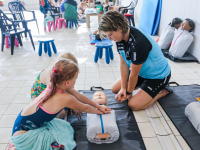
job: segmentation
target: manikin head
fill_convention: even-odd
[[[182,20],[179,18],[174,18],[171,23],[171,25],[170,23],[171,27],[175,27],[177,29],[181,26]]]
[[[98,91],[94,93],[92,99],[94,102],[100,105],[100,104],[105,105],[107,105],[107,97],[105,93],[101,91]]]
[[[182,25],[181,29],[184,30],[188,30],[186,31],[192,32],[194,30],[195,26],[194,21],[188,18],[186,19],[185,19]]]

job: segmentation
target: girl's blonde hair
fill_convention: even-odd
[[[55,94],[57,89],[57,85],[59,85],[63,83],[65,81],[72,80],[75,76],[75,75],[79,70],[77,64],[72,61],[68,59],[64,59],[60,60],[53,66],[50,78],[50,82],[51,82],[49,89],[46,94],[42,99],[43,100],[39,103],[38,107],[42,105],[42,104],[48,100],[48,98],[49,98]]]
[[[122,29],[122,34],[124,35],[128,32],[129,26],[128,22],[122,14],[116,11],[109,11],[103,15],[102,20],[99,25],[99,26],[98,30],[100,31],[101,35],[100,33],[101,37],[103,34],[101,33],[102,31],[104,32],[117,31],[119,27]]]
[[[78,62],[76,58],[72,53],[68,52],[69,53],[64,53],[59,56],[58,59],[58,60],[65,59],[69,59],[73,61],[77,66],[78,64]]]
[[[105,0],[105,2],[109,3],[109,0]]]

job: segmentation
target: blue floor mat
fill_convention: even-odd
[[[162,0],[143,0],[143,3],[141,11],[139,21],[139,25],[138,23],[139,28],[151,35],[155,35],[156,32],[159,25],[160,18],[161,14],[162,4]]]

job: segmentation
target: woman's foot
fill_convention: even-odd
[[[78,24],[78,28],[79,27],[82,25]]]

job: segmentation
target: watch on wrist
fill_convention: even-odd
[[[126,94],[129,95],[133,94],[131,93],[133,92],[128,92],[130,91],[126,90]]]

